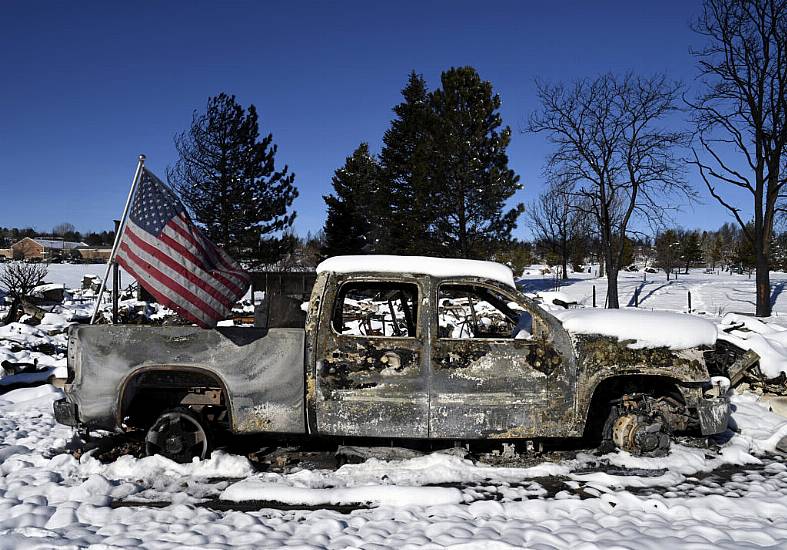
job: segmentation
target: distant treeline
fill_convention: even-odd
[[[105,246],[110,246],[113,244],[115,235],[114,231],[101,231],[99,232],[91,231],[83,233],[76,230],[72,224],[68,223],[63,223],[56,226],[50,231],[43,231],[37,230],[31,227],[20,228],[14,227],[0,227],[0,248],[5,248],[26,237],[37,237],[53,239],[75,242],[83,242],[88,245],[96,247]]]

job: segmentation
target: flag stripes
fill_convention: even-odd
[[[217,321],[228,317],[235,302],[244,295],[249,283],[249,275],[222,250],[209,241],[190,220],[183,206],[170,190],[145,168],[132,202],[132,207],[122,233],[115,260],[160,302],[201,327],[214,327]]]

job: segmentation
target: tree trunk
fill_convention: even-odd
[[[618,270],[608,265],[607,270],[608,287],[607,292],[607,309],[619,309],[618,284]]]
[[[769,317],[771,314],[770,289],[769,264],[767,255],[761,250],[756,250],[756,317]]]
[[[18,297],[14,297],[12,304],[8,312],[1,322],[0,321],[0,326],[4,326],[16,321],[18,314],[20,306],[20,300]]]

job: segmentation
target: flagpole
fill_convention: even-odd
[[[127,221],[128,210],[133,196],[141,176],[146,158],[144,154],[140,154],[138,158],[138,164],[131,185],[120,221],[114,240],[113,245],[99,292],[95,307],[89,324],[94,324],[100,307],[107,281],[112,265],[115,261],[116,254],[120,239]]]

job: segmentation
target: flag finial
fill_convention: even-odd
[[[143,154],[139,154],[138,158],[140,162],[144,162],[146,158],[147,157]]]

